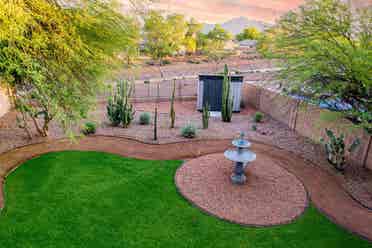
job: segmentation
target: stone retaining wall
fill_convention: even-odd
[[[301,135],[309,138],[318,144],[321,137],[326,137],[325,128],[331,129],[338,134],[344,133],[346,137],[345,139],[347,145],[351,144],[356,137],[360,138],[361,144],[355,152],[348,158],[351,163],[358,166],[364,166],[372,170],[372,137],[366,133],[363,129],[353,127],[351,123],[343,118],[337,113],[325,109],[321,109],[316,106],[307,104],[303,102],[254,85],[250,84],[243,84],[242,99],[244,103],[253,106],[277,120],[287,125],[291,130],[295,131]]]
[[[2,89],[0,86],[0,117],[2,116],[9,111],[10,107],[11,107],[8,95],[7,94],[5,89]]]

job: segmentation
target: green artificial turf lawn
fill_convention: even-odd
[[[6,207],[0,215],[0,248],[33,247],[37,248],[56,247],[66,248],[75,247],[111,247],[168,247],[172,248],[185,247],[235,247],[290,248],[294,247],[305,248],[357,248],[372,247],[371,243],[354,236],[331,222],[317,211],[314,207],[309,207],[304,215],[291,224],[267,228],[250,228],[228,223],[207,215],[191,205],[178,194],[172,178],[182,161],[149,161],[126,158],[106,153],[68,151],[66,152],[50,153],[26,162],[7,178],[5,191],[6,195]]]

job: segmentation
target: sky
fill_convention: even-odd
[[[154,3],[154,7],[165,10],[165,11],[181,13],[187,15],[185,16],[194,17],[201,22],[214,23],[218,23],[226,21],[235,17],[243,16],[252,19],[267,22],[274,22],[276,18],[288,11],[297,7],[305,0],[158,0],[158,3]]]
[[[178,13],[183,14],[188,17],[195,17],[199,22],[214,23],[221,23],[230,20],[230,19],[243,16],[249,19],[261,21],[269,23],[274,23],[277,18],[292,9],[296,8],[306,1],[304,0],[146,0],[149,1],[154,1],[151,7],[153,8],[162,10],[167,13]],[[360,6],[372,5],[372,0],[342,0],[345,1],[352,1],[355,5]],[[128,6],[128,1],[137,1],[135,0],[118,0]]]

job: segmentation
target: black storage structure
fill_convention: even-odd
[[[208,103],[210,107],[210,111],[220,112],[222,108],[222,92],[224,75],[199,75],[198,87],[197,94],[197,108],[200,112],[202,110],[204,103]],[[231,82],[231,92],[233,99],[233,112],[240,112],[241,91],[244,78],[243,76],[230,76]]]

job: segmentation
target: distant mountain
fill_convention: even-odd
[[[270,24],[254,20],[251,20],[245,17],[238,17],[240,18],[235,18],[228,21],[224,23],[220,24],[224,29],[235,35],[242,32],[246,27],[254,27],[261,31],[270,26]],[[214,28],[215,24],[204,24],[202,31],[203,33],[207,33]]]

